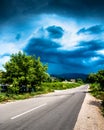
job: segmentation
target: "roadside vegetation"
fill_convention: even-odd
[[[62,90],[66,89],[73,88],[77,87],[81,85],[80,83],[66,83],[58,82],[54,82],[52,83],[42,83],[41,86],[38,86],[36,91],[32,92],[17,93],[19,94],[4,92],[0,93],[0,102],[10,101],[13,100],[17,100],[30,98],[34,96],[36,96],[42,94],[46,94],[50,92],[54,92],[56,90]]]
[[[73,83],[65,81],[66,82],[62,82],[61,79],[55,78],[56,77],[51,77],[47,72],[48,65],[43,65],[39,58],[37,58],[34,56],[29,56],[24,53],[20,52],[19,52],[15,54],[13,54],[10,56],[10,60],[3,65],[4,67],[4,71],[1,70],[0,73],[0,102],[12,100],[16,100],[29,98],[34,96],[37,95],[52,92],[54,92],[54,90],[61,90],[65,89],[72,88],[79,86],[83,83],[81,79],[77,79],[77,81]]]
[[[92,74],[89,75],[88,79],[91,84],[90,85],[91,94],[97,98],[101,100],[101,106],[103,107],[101,107],[103,115],[104,117],[104,70],[101,70],[96,73]]]

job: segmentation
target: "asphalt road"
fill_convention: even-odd
[[[0,130],[73,130],[74,127],[80,110],[87,91],[88,85],[85,85],[74,89],[59,91],[55,91],[55,93],[51,93],[49,94],[43,95],[33,98],[19,101],[7,103],[5,104],[0,104]]]

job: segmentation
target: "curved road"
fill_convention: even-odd
[[[73,130],[78,116],[80,110],[87,91],[88,85],[84,85],[82,86],[77,88],[59,91],[56,91],[53,93],[48,94],[39,96],[29,99],[13,102],[8,103],[4,104],[0,104],[0,130]]]

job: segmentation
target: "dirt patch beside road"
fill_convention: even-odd
[[[87,93],[84,101],[80,112],[75,126],[74,130],[104,130],[104,118],[101,114],[101,112],[99,108],[100,107],[100,103],[99,100],[98,100],[88,93]]]

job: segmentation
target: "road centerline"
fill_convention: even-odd
[[[47,103],[45,103],[41,105],[31,109],[22,113],[12,117],[9,119],[13,120],[19,117],[31,112],[42,107],[47,105]]]

